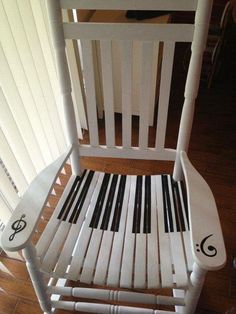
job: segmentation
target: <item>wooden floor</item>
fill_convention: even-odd
[[[196,107],[196,113],[189,152],[190,159],[209,184],[216,199],[222,224],[228,258],[226,266],[220,271],[208,274],[200,299],[196,314],[236,313],[233,309],[236,305],[236,270],[232,266],[233,259],[236,255],[236,135],[236,81],[226,75],[209,90],[202,85]],[[1,260],[7,267],[13,276],[4,273],[0,273],[0,313],[9,314],[21,314],[25,313],[34,314],[41,313],[25,267],[24,262],[17,261],[2,255]],[[126,172],[140,174],[146,173],[150,174],[159,173],[161,168],[159,163],[152,161],[151,162],[122,160],[116,161],[109,159],[104,160],[100,159],[96,160],[92,158],[83,158],[82,162],[84,166],[88,166],[94,169],[124,173]],[[168,146],[175,144],[177,125],[180,114],[181,93],[183,88],[183,84],[175,87],[171,97],[171,103],[167,142]],[[57,196],[51,196],[50,201],[51,208],[46,209],[45,219],[47,219],[61,190],[61,186],[56,186]],[[61,175],[62,183],[66,182],[68,175]],[[169,164],[165,166],[165,171],[170,171],[172,166]],[[57,311],[61,314],[69,312]],[[44,225],[43,221],[39,229]]]

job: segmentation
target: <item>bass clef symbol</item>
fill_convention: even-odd
[[[18,233],[25,229],[25,228],[27,224],[25,220],[22,218],[25,218],[25,215],[23,214],[20,219],[15,221],[11,226],[11,227],[14,231],[14,233],[10,235],[9,240],[10,241],[12,241],[17,233]]]
[[[217,249],[213,246],[211,245],[207,246],[205,245],[207,240],[212,236],[214,235],[212,234],[211,234],[207,236],[201,241],[200,245],[198,244],[196,244],[197,250],[199,252],[201,251],[205,256],[209,257],[213,257],[217,255]]]

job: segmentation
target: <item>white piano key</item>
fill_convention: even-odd
[[[133,222],[134,210],[135,193],[136,185],[136,176],[131,176],[131,183],[129,200],[128,207],[128,214],[126,228],[124,246],[122,262],[121,269],[120,286],[125,288],[129,288],[132,286],[133,268],[134,251],[135,241],[135,235],[132,231]]]
[[[158,255],[159,249],[158,238],[157,215],[156,190],[156,183],[155,176],[151,176],[151,229],[151,233],[147,234],[147,287],[150,289],[158,287],[160,287],[160,277],[159,273],[160,269],[159,264],[159,259]]]
[[[192,252],[190,238],[190,234],[188,222],[186,215],[186,212],[187,208],[185,208],[185,204],[183,198],[183,193],[181,188],[181,184],[182,183],[178,182],[178,186],[180,197],[181,204],[182,208],[183,216],[184,216],[185,228],[186,231],[183,232],[184,243],[185,245],[185,249],[187,260],[187,266],[189,271],[191,271],[193,267],[193,263],[194,263]]]
[[[116,207],[117,197],[118,197],[119,185],[120,185],[122,176],[120,175],[119,174],[116,186],[116,188],[114,196],[114,201],[112,206],[112,210],[111,210],[108,226],[108,228],[106,229],[111,230],[114,216]],[[125,195],[125,191],[124,189],[124,193]],[[127,181],[127,176],[126,179]],[[121,210],[122,212],[122,209]]]
[[[173,286],[172,265],[172,261],[170,247],[169,237],[169,233],[165,233],[164,224],[164,207],[163,202],[162,185],[162,181],[161,176],[156,176],[156,195],[157,207],[158,219],[159,243],[160,251],[161,283],[162,287],[171,287]]]
[[[113,231],[110,231],[111,229],[112,222],[115,209],[116,202],[121,176],[119,176],[117,182],[114,196],[114,200],[113,202],[108,225],[108,230],[104,231],[100,249],[96,268],[94,278],[94,283],[97,284],[105,284],[108,269],[109,263],[109,259],[111,252],[114,233]]]
[[[112,249],[111,253],[109,266],[107,280],[107,285],[110,286],[118,286],[119,284],[120,274],[122,259],[122,254],[124,245],[125,237],[125,229],[127,221],[127,212],[129,207],[128,205],[130,193],[131,185],[131,176],[127,176],[126,178],[126,182],[123,202],[121,215],[120,220],[119,231],[114,234]]]
[[[67,215],[67,221],[61,221],[61,222],[52,241],[49,246],[42,263],[42,268],[45,270],[53,271],[59,256],[60,256],[60,252],[62,249],[65,241],[66,241],[68,233],[71,227],[71,223],[67,222],[73,210],[82,190],[87,178],[89,171],[87,171],[79,187],[79,189],[77,184],[74,188],[78,189],[76,196],[72,204],[71,205],[72,196],[73,198],[73,193],[71,194],[71,198],[68,203],[69,208],[68,206],[65,210],[62,216],[63,217],[65,217],[65,212],[67,212],[66,217]]]
[[[99,176],[98,181],[96,185],[94,193],[91,200],[90,206],[89,206],[85,221],[84,222],[81,229],[76,247],[74,251],[73,257],[71,263],[70,268],[68,272],[67,278],[70,279],[74,280],[78,280],[80,276],[81,267],[83,266],[83,262],[84,258],[89,242],[92,231],[92,228],[89,227],[90,222],[96,205],[98,194],[99,196],[100,188],[101,188],[104,175],[104,173],[100,173]]]
[[[80,214],[76,224],[72,224],[72,226],[70,230],[59,258],[55,271],[55,275],[59,277],[64,277],[68,266],[72,257],[72,253],[75,246],[77,240],[81,231],[81,227],[83,222],[93,194],[98,180],[99,174],[98,172],[95,172],[91,182],[90,185],[87,195]]]
[[[136,233],[135,257],[134,264],[134,288],[146,288],[146,234],[143,233],[144,221],[144,215],[145,203],[144,205],[145,197],[145,176],[143,176],[142,179],[142,189],[141,206],[141,210],[140,229],[140,233]]]
[[[43,260],[44,256],[45,255],[50,244],[61,222],[57,217],[63,205],[72,186],[76,177],[75,175],[72,175],[69,180],[61,197],[48,223],[47,222],[47,227],[43,232],[39,240],[36,245],[37,255],[41,259],[39,260]]]
[[[174,205],[173,194],[171,184],[171,176],[168,176],[168,186],[170,198],[171,208],[174,225],[174,232],[170,232],[170,241],[173,259],[174,264],[175,276],[175,282],[176,280],[177,287],[182,287],[187,286],[188,282],[188,278],[187,274],[186,263],[184,252],[183,242],[182,239],[181,232],[177,232],[177,226],[176,219],[178,219],[175,214]]]
[[[100,247],[103,231],[104,230],[100,229],[104,212],[106,206],[113,175],[110,175],[109,180],[106,191],[105,192],[105,196],[104,201],[102,205],[102,209],[101,214],[99,220],[98,227],[99,228],[93,229],[87,253],[86,254],[84,263],[81,275],[80,280],[85,283],[91,283],[93,280],[93,276]]]
[[[70,223],[63,221],[61,221],[60,225],[48,249],[42,262],[42,269],[46,271],[52,272],[56,264],[60,251],[61,248],[66,239],[68,233],[70,229],[71,225]]]

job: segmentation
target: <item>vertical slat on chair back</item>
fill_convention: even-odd
[[[131,134],[132,130],[131,125],[132,101],[132,97],[131,93],[132,89],[132,42],[130,41],[125,41],[122,46],[121,56],[121,78],[122,86],[121,84],[122,92],[122,145],[127,148],[127,147],[131,147]]]
[[[175,48],[176,42],[192,42],[194,35],[194,24],[178,24],[112,23],[63,23],[64,33],[66,39],[80,39],[82,50],[82,60],[87,103],[87,110],[90,145],[80,145],[80,155],[159,159],[166,160],[175,160],[177,150],[165,148],[165,141],[170,93]],[[98,45],[102,82],[105,130],[105,146],[99,137],[97,103],[96,105],[95,83],[94,62],[92,52],[92,45],[95,40]],[[132,0],[122,1],[110,1],[92,0],[88,1],[72,0],[61,0],[61,8],[102,9],[131,9],[133,4]],[[122,145],[118,147],[116,141],[115,113],[116,109],[115,99],[114,62],[113,49],[116,45],[120,50],[120,60],[116,61],[120,63],[121,105]],[[177,2],[172,0],[164,1],[158,1],[148,0],[144,2],[136,0],[136,10],[142,10],[146,8],[150,10],[160,9],[167,10],[186,10],[195,11],[199,2],[204,0],[196,0],[188,1],[182,0]],[[156,82],[155,71],[161,74],[158,98],[156,135],[155,142],[150,145],[149,141],[151,104],[155,99],[152,89]],[[138,140],[134,139],[132,135],[133,114],[138,114],[133,110],[134,102],[133,84],[134,78],[134,60],[139,59],[140,72],[139,85],[136,90],[138,94],[138,106],[139,125]],[[138,42],[140,56],[134,58],[134,48]],[[157,55],[161,51],[161,62]]]
[[[168,109],[170,93],[171,82],[172,74],[173,63],[174,59],[175,43],[173,42],[164,42],[163,53],[162,62],[161,77],[160,86],[159,99],[158,110],[157,121],[156,136],[156,140],[155,145],[156,149],[163,149],[165,144],[165,140],[167,120]]]
[[[139,122],[139,147],[142,149],[146,149],[148,146],[148,141],[149,119],[149,110],[150,104],[151,88],[152,72],[152,68],[153,42],[148,41],[147,43],[146,41],[142,43],[141,71],[141,83],[140,90],[139,113],[140,117]]]
[[[87,110],[89,129],[90,144],[93,146],[98,146],[99,142],[98,135],[97,110],[96,103],[95,87],[94,74],[93,59],[92,44],[92,40],[88,40],[84,39],[86,40],[81,40],[81,45],[83,57],[83,69],[85,86],[87,102]]]
[[[112,42],[108,40],[104,40],[100,42],[101,59],[102,75],[102,82],[104,87],[103,90],[104,103],[105,117],[105,125],[106,139],[106,143],[108,147],[115,147],[115,133],[114,110],[114,100],[113,81],[112,58]]]

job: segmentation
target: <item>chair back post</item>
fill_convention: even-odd
[[[176,181],[181,179],[182,175],[182,170],[180,162],[180,151],[187,151],[188,149],[192,126],[194,112],[195,102],[198,92],[201,71],[201,67],[203,55],[206,45],[207,38],[212,6],[212,0],[198,0],[198,3],[195,18],[195,28],[193,37],[193,41],[191,47],[191,57],[186,81],[184,97],[185,97],[181,118],[179,132],[178,136],[176,157],[174,169],[173,176]]]
[[[58,74],[59,84],[60,89],[62,96],[62,101],[65,119],[66,135],[67,144],[74,146],[71,156],[71,162],[72,170],[73,174],[80,175],[79,152],[78,138],[76,126],[76,122],[74,109],[72,97],[71,92],[72,92],[70,76],[67,61],[65,46],[66,46],[64,36],[60,3],[60,1],[56,0],[48,0],[47,3],[51,31],[53,43],[55,50],[55,54]]]

